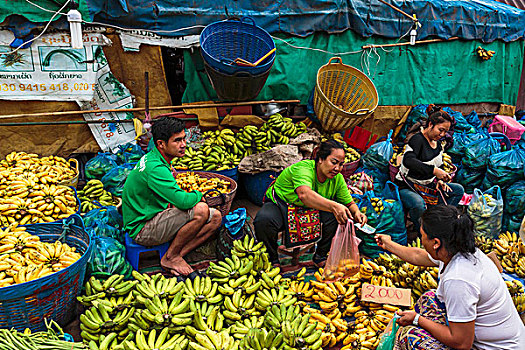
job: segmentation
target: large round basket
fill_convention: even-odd
[[[76,176],[71,179],[59,183],[60,185],[69,186],[76,188],[78,183],[79,177],[79,165],[78,160],[74,158],[69,158],[68,161],[72,167],[73,168],[76,170]]]
[[[378,93],[373,83],[364,73],[353,67],[343,64],[340,57],[332,57],[329,62],[318,70],[313,102],[315,112],[324,130],[329,132],[345,130],[354,126],[365,120],[378,107]]]
[[[358,160],[357,160],[353,162],[343,164],[343,169],[342,167],[341,173],[346,181],[347,180],[348,180],[350,176],[354,174],[357,169],[359,168],[360,160],[359,158]]]
[[[80,259],[68,267],[45,277],[20,284],[0,288],[0,328],[15,328],[20,331],[29,328],[33,331],[40,331],[45,330],[44,318],[52,319],[62,324],[68,320],[69,316],[73,314],[76,298],[81,291],[84,279],[87,264],[93,248],[93,243],[90,237],[85,231],[81,217],[75,214],[59,223],[34,224],[25,226],[27,232],[39,236],[42,241],[49,242],[60,240],[75,248],[82,255]]]
[[[221,180],[230,182],[230,187],[231,191],[228,193],[222,193],[217,190],[212,190],[208,191],[203,195],[207,196],[205,198],[207,205],[220,211],[223,217],[229,213],[232,203],[236,193],[237,187],[237,182],[230,178],[226,176],[220,174],[202,171],[183,170],[179,170],[173,173],[175,177],[177,173],[186,172],[192,172],[197,175],[204,178],[217,178]]]

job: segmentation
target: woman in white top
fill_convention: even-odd
[[[376,235],[376,241],[380,247],[393,253],[405,261],[418,266],[436,266],[440,268],[438,290],[425,292],[418,301],[414,311],[399,311],[401,318],[397,321],[403,327],[399,333],[396,342],[396,349],[414,349],[437,350],[453,348],[460,349],[525,350],[525,328],[516,310],[502,277],[494,264],[485,254],[475,247],[472,221],[468,215],[461,215],[455,207],[438,205],[427,209],[421,217],[421,227],[422,243],[425,249],[402,246],[394,242],[386,235]]]

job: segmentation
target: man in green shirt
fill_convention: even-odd
[[[320,144],[315,160],[303,160],[283,170],[274,183],[268,189],[266,193],[267,200],[256,216],[254,223],[255,232],[258,240],[264,242],[270,259],[273,263],[278,263],[277,242],[278,233],[286,230],[288,225],[288,204],[301,207],[305,207],[319,210],[320,221],[322,225],[321,238],[317,243],[316,252],[313,259],[316,265],[323,266],[331,246],[331,242],[339,224],[346,224],[348,220],[352,219],[361,224],[366,223],[367,219],[365,215],[360,212],[358,207],[353,201],[343,177],[340,172],[344,163],[345,155],[343,146],[334,140]]]
[[[150,152],[143,156],[129,175],[124,185],[122,210],[125,229],[137,243],[146,246],[153,246],[172,241],[168,250],[161,260],[161,266],[175,275],[188,275],[194,271],[183,257],[203,243],[213,234],[221,224],[222,218],[219,211],[209,207],[202,199],[202,193],[195,191],[187,193],[179,187],[171,172],[171,161],[176,157],[184,157],[186,145],[186,137],[184,129],[184,122],[176,118],[168,117],[163,117],[154,121],[152,128],[152,133],[155,146]]]

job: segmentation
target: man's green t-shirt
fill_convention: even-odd
[[[299,206],[305,206],[299,199],[295,190],[299,187],[304,185],[309,187],[315,192],[327,199],[335,201],[344,205],[347,205],[353,201],[343,177],[339,172],[333,179],[328,178],[324,183],[319,182],[317,178],[315,160],[303,160],[288,167],[279,175],[274,184],[267,189],[266,196],[275,202],[272,192],[273,187],[277,196],[287,203]]]
[[[181,189],[177,184],[171,172],[169,164],[160,153],[155,146],[150,152],[143,156],[128,176],[123,189],[122,205],[124,229],[128,231],[131,238],[135,238],[147,221],[151,220],[154,216],[167,208],[169,203],[177,208],[183,210],[187,210],[192,208],[202,199],[202,193],[195,191],[189,193]]]

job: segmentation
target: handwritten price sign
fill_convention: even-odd
[[[362,286],[361,296],[361,300],[371,302],[382,304],[388,304],[406,306],[411,306],[411,289],[406,289],[373,285],[366,283],[365,282]]]

